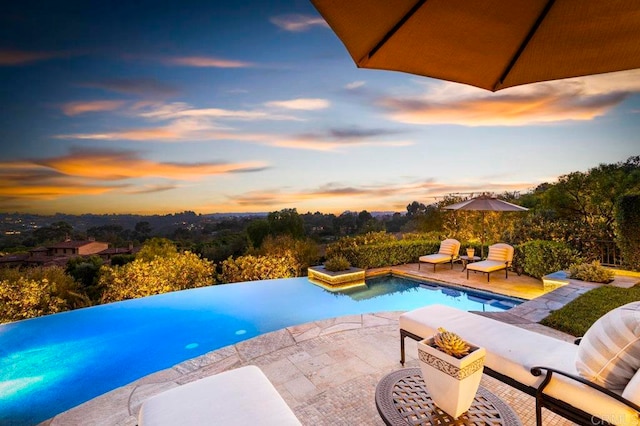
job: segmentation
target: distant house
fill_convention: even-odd
[[[11,266],[31,265],[50,266],[57,265],[64,266],[72,257],[97,255],[101,257],[105,262],[109,262],[114,255],[121,254],[135,254],[140,248],[135,248],[131,245],[127,248],[109,248],[109,243],[92,240],[75,241],[69,239],[46,247],[39,247],[29,250],[28,254],[23,254],[0,256],[0,265]]]
[[[109,244],[104,242],[99,242],[94,240],[80,241],[67,240],[48,247],[49,255],[54,256],[79,256],[97,254],[109,248]]]

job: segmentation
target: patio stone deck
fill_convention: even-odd
[[[399,351],[398,318],[401,312],[385,312],[380,313],[348,316],[294,326],[256,337],[183,362],[173,367],[150,375],[91,400],[42,423],[43,425],[135,425],[141,403],[147,398],[163,391],[200,378],[245,365],[257,365],[262,369],[304,425],[384,425],[375,408],[374,396],[376,384],[385,374],[400,368]],[[571,342],[573,337],[537,324],[541,318],[594,286],[586,283],[572,283],[545,294],[540,281],[511,274],[507,280],[499,273],[493,274],[487,286],[486,277],[471,276],[468,282],[458,266],[452,271],[446,267],[438,268],[435,274],[427,267],[418,272],[417,264],[392,268],[395,274],[443,281],[528,299],[533,299],[503,313],[479,313],[502,321]],[[484,374],[481,384],[501,398],[513,408],[525,426],[535,424],[535,402],[533,398]],[[418,367],[416,342],[407,339],[407,367]],[[545,425],[568,425],[572,423],[545,410],[543,414]],[[390,268],[370,272],[378,274],[391,272]]]

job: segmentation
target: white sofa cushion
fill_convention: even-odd
[[[491,369],[528,386],[537,388],[544,379],[544,375],[537,377],[530,374],[530,369],[535,366],[551,367],[577,376],[575,359],[578,348],[576,345],[518,327],[478,315],[442,305],[431,305],[401,314],[399,321],[400,328],[425,338],[433,336],[439,326],[456,333],[471,343],[484,347],[487,351],[485,365]],[[566,402],[577,408],[601,418],[606,419],[613,415],[618,419],[630,419],[628,424],[638,425],[638,413],[621,403],[583,384],[556,374],[545,390],[545,394]]]
[[[622,392],[632,378],[640,368],[640,302],[633,302],[610,311],[600,318],[590,327],[581,340],[577,354],[576,365],[579,374],[589,380],[615,391]]]
[[[280,426],[278,425],[302,425],[284,400],[261,370],[255,366],[246,366],[201,379],[169,390],[152,397],[143,402],[138,418],[139,426],[212,425],[245,425],[254,424]]]

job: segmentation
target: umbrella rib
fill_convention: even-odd
[[[543,21],[554,4],[556,0],[549,0],[545,6],[543,10],[530,30],[514,56],[512,58],[509,64],[505,70],[500,77],[497,83],[494,85],[493,90],[494,92],[496,90],[498,85],[502,85],[516,63],[528,45],[533,36],[536,32]]]
[[[384,44],[391,38],[406,21],[412,17],[415,13],[427,0],[420,0],[390,29],[383,37],[371,50],[368,55],[368,59],[371,59]]]

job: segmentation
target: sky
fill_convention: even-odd
[[[396,72],[357,68],[340,41],[308,0],[272,1],[122,1],[26,1],[3,4],[0,26],[0,212],[94,214],[112,213],[163,214],[190,210],[198,213],[267,212],[296,207],[298,212],[403,211],[413,200],[428,204],[449,193],[527,191],[569,173],[618,162],[640,153],[640,71],[631,71],[520,86],[493,93],[470,86]]]

